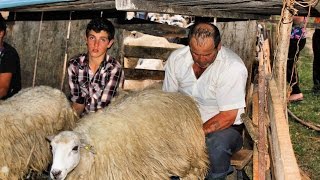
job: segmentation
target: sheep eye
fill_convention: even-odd
[[[78,147],[80,146],[75,146],[75,148],[74,146],[72,150],[74,151],[78,151]]]
[[[52,150],[52,146],[51,145],[49,146],[50,150]]]

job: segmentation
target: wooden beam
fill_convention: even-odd
[[[291,140],[290,138],[289,127],[285,113],[287,113],[283,107],[283,103],[280,98],[280,94],[277,83],[276,83],[275,79],[271,79],[269,82],[268,101],[268,105],[270,121],[271,128],[272,150],[273,153],[271,154],[275,173],[274,175],[274,179],[292,180],[290,179],[300,180],[301,178],[299,168],[295,156],[292,146]]]
[[[125,79],[128,80],[144,80],[148,79],[153,80],[163,80],[164,78],[164,71],[152,70],[138,69],[134,69],[124,68]]]
[[[146,23],[139,23],[141,24],[135,23],[130,23],[130,21],[125,21],[123,22],[114,24],[116,28],[119,28],[124,29],[130,31],[137,31],[146,34],[163,37],[170,38],[187,38],[188,34],[188,29],[179,27],[177,26],[173,26],[165,24],[157,23],[152,23],[150,20],[148,24]]]
[[[142,58],[157,59],[161,59],[165,61],[167,60],[171,52],[175,50],[177,48],[169,48],[155,47],[137,46],[131,46],[125,45],[124,48],[124,56],[127,57]]]
[[[317,23],[307,22],[306,28],[318,28],[319,30],[320,26],[320,23]],[[278,24],[279,22],[279,20],[267,19],[268,20],[257,21],[260,23],[265,23]]]
[[[216,10],[199,8],[200,7],[194,6],[175,6],[169,3],[161,3],[157,1],[135,0],[115,0],[116,9],[118,10],[127,11],[141,11],[154,12],[161,13],[176,14],[189,15],[207,17],[221,17],[225,18],[246,19],[267,19],[267,16],[250,14],[241,13],[237,13],[226,11],[220,11]]]

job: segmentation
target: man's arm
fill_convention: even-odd
[[[78,77],[77,68],[78,67],[69,62],[68,71],[68,75],[70,91],[71,97],[72,107],[76,112],[78,115],[79,116],[81,115],[84,110],[85,106],[84,101],[84,97],[82,97],[82,92],[80,88]]]
[[[10,85],[12,77],[12,73],[0,73],[0,98],[1,98],[7,95]]]
[[[163,83],[162,90],[168,92],[177,92],[178,90],[178,82],[176,77],[174,73],[175,72],[174,61],[174,55],[171,54],[168,59],[164,68],[165,71],[165,75]]]
[[[228,128],[233,124],[237,116],[238,110],[239,109],[233,109],[235,110],[221,111],[220,112],[220,113],[216,115],[207,121],[203,124],[203,129],[205,133],[205,135],[209,134],[209,133]]]

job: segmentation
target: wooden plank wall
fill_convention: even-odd
[[[255,59],[256,54],[255,49],[256,43],[257,25],[257,21],[240,21],[236,22],[223,22],[216,24],[220,30],[222,38],[222,44],[227,47],[231,49],[239,55],[243,60],[245,64],[248,69],[249,73],[248,79],[251,80],[251,73],[252,65]],[[170,54],[174,49],[155,47],[130,46],[126,45],[124,48],[124,57],[147,58],[157,58],[161,59],[166,60]],[[147,76],[143,79],[164,79],[158,73],[156,77],[147,77],[155,73],[150,73],[150,71],[145,70],[140,72],[135,74],[139,76]],[[134,77],[130,74],[126,73],[126,77],[130,79],[137,79],[137,77]],[[249,86],[249,80],[248,83]]]
[[[14,46],[18,52],[21,60],[22,82],[22,87],[24,88],[32,86],[33,82],[34,70],[36,60],[37,58],[37,64],[35,80],[35,85],[46,85],[60,89],[60,86],[63,73],[64,58],[66,51],[66,45],[69,20],[49,20],[47,21],[35,21],[16,21],[8,22],[8,26],[6,38],[6,41]],[[77,54],[86,52],[85,35],[85,30],[89,20],[71,20],[70,35],[68,42],[68,48],[67,53],[69,59]],[[119,42],[122,43],[122,31],[116,29],[115,42],[109,52],[114,57],[119,58]],[[67,77],[64,81],[63,91],[68,92],[69,90],[67,82]],[[40,33],[40,39],[39,36],[39,29]]]
[[[248,70],[248,78],[250,81],[251,77],[251,73],[252,65],[255,60],[256,52],[256,44],[257,38],[256,40],[257,32],[257,21],[236,21],[234,22],[229,22],[217,23],[217,27],[218,27],[221,33],[222,39],[222,45],[229,48],[235,52],[241,57],[245,64]]]
[[[35,62],[37,58],[37,70],[35,78],[35,85],[46,85],[60,89],[60,86],[63,73],[64,58],[66,51],[66,45],[69,20],[53,20],[37,21],[34,20],[30,21],[16,21],[8,22],[8,27],[6,40],[16,48],[20,56],[21,61],[22,79],[22,86],[23,88],[32,86],[34,72]],[[250,73],[251,70],[251,66],[255,56],[256,26],[256,21],[239,21],[237,22],[228,22],[218,23],[218,27],[222,33],[222,39],[223,45],[232,49],[243,59]],[[86,51],[85,36],[85,29],[88,22],[88,18],[83,20],[71,20],[70,33],[70,37],[68,41],[68,59],[78,54]],[[117,28],[115,38],[115,42],[109,52],[113,56],[123,61],[120,57],[123,57],[120,52],[122,46],[123,30]],[[63,91],[67,93],[69,90],[67,82],[65,77]],[[40,37],[38,42],[39,33],[40,29]]]

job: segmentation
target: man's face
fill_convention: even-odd
[[[218,52],[221,48],[221,44],[220,44],[216,47],[215,47],[213,39],[208,37],[209,38],[202,39],[201,42],[197,41],[195,38],[191,38],[191,40],[189,44],[192,57],[195,64],[202,68],[206,68],[211,64],[213,63],[217,56]]]
[[[94,32],[96,31],[91,30],[88,34],[86,38],[88,51],[90,57],[97,58],[105,55],[107,51],[107,49],[111,47],[113,43],[113,40],[109,40],[108,37],[108,33],[105,31],[101,31],[98,33]]]

